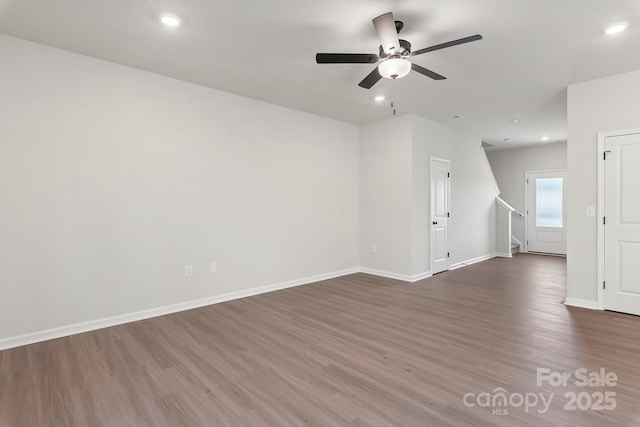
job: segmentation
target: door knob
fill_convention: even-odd
[[[437,221],[433,221],[432,223],[433,225],[437,225],[438,224]]]

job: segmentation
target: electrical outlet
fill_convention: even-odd
[[[193,266],[191,265],[186,265],[185,268],[185,276],[192,276],[193,274]]]
[[[377,253],[377,245],[372,245],[371,250],[372,253]]]
[[[211,261],[209,265],[209,270],[211,273],[215,273],[217,270],[217,263],[215,261]]]

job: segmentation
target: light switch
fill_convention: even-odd
[[[586,209],[586,216],[589,217],[595,217],[596,215],[596,207],[594,206],[587,206]]]

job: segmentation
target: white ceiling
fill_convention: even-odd
[[[395,91],[398,114],[413,113],[470,132],[497,146],[517,146],[539,142],[542,135],[548,135],[552,141],[566,140],[566,85],[640,69],[640,0],[417,0],[389,1],[373,0],[278,0],[270,1],[248,0],[223,1],[197,0],[0,0],[0,29],[2,33],[269,102],[357,124],[391,117],[390,105],[373,101],[374,94],[390,96]],[[375,66],[366,64],[317,65],[315,52],[377,53],[379,42],[370,19],[390,11],[406,24],[400,36],[413,44],[413,50],[475,34],[483,34],[483,40],[417,56],[412,60],[449,78],[437,82],[414,72],[398,81],[382,80],[369,91],[356,86]],[[168,30],[157,22],[159,14],[172,11],[183,19],[183,27]],[[625,20],[632,25],[624,32],[610,37],[603,33],[609,24]],[[463,115],[464,119],[453,120],[452,115]],[[520,120],[515,125],[508,121],[513,118]]]

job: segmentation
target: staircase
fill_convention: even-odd
[[[511,253],[512,255],[520,252],[523,245],[522,244],[516,237],[512,235],[511,238]],[[519,213],[516,214],[520,214],[519,211],[515,211]]]
[[[520,252],[522,244],[518,239],[513,236],[512,231],[512,215],[524,216],[521,212],[511,206],[498,196],[496,198],[496,252],[500,255],[498,256],[510,257],[514,254]]]
[[[481,149],[488,172],[492,179],[496,192],[496,237],[496,255],[504,257],[510,257],[514,254],[519,253],[523,247],[522,242],[512,235],[512,215],[524,217],[523,213],[516,209],[506,202],[500,196],[500,191],[492,169],[485,152],[484,148]]]

